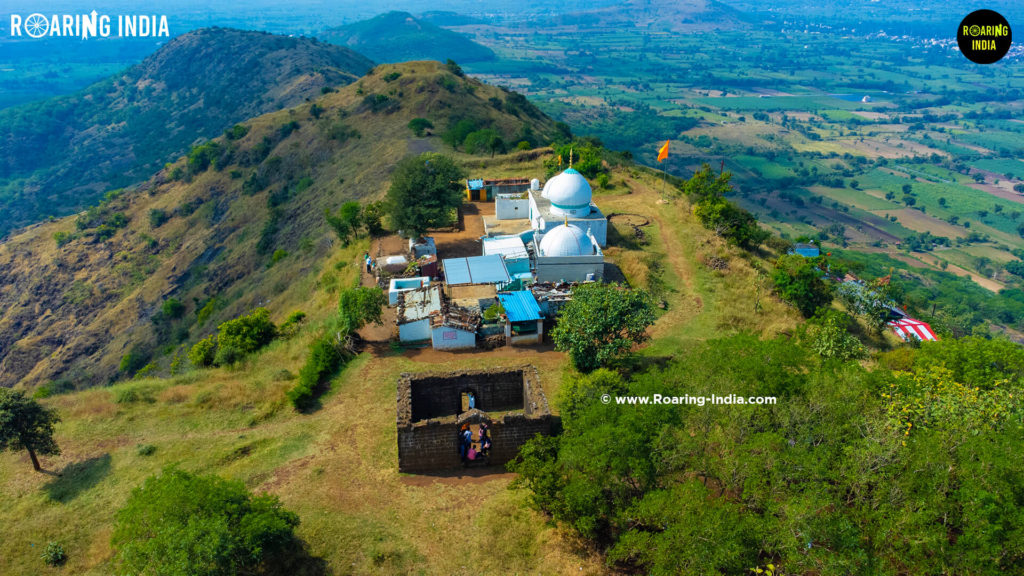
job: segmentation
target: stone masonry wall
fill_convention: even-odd
[[[523,443],[537,434],[551,434],[556,426],[534,366],[524,366],[515,368],[497,368],[485,371],[458,371],[446,373],[403,374],[398,383],[397,414],[399,472],[421,472],[457,468],[462,465],[458,455],[458,432],[463,422],[477,423],[488,421],[493,445],[489,462],[493,466],[501,466],[516,456]],[[457,415],[461,405],[460,393],[468,387],[478,394],[477,411]],[[414,418],[416,414],[440,415]],[[503,414],[494,412],[512,410]]]

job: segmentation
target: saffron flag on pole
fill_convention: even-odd
[[[660,162],[664,161],[668,157],[669,145],[670,140],[666,140],[665,144],[659,149],[659,152],[657,157],[657,161]]]

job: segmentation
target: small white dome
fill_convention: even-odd
[[[540,248],[542,255],[546,257],[569,256],[580,256],[589,252],[586,248],[590,243],[589,239],[581,229],[575,226],[564,224],[552,229],[543,235],[540,241]]]
[[[591,210],[590,205],[592,197],[592,188],[582,174],[573,168],[570,168],[553,177],[545,183],[542,196],[549,199],[552,204],[552,213],[561,214],[576,216],[588,216]]]

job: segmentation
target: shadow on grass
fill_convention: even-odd
[[[311,555],[307,542],[295,537],[286,548],[288,553],[283,553],[267,559],[264,566],[266,574],[285,574],[293,576],[326,576],[330,573],[326,559]]]
[[[64,503],[76,498],[79,494],[93,487],[109,474],[111,469],[111,457],[108,453],[79,462],[67,465],[55,479],[43,486],[43,489],[51,500]]]

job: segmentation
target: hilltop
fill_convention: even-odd
[[[106,190],[138,183],[186,150],[192,143],[217,136],[236,122],[298,104],[319,95],[323,88],[348,84],[372,68],[373,62],[349,49],[304,38],[292,38],[260,32],[215,28],[195,31],[177,37],[137,65],[74,94],[33,103],[0,111],[0,214],[0,235],[50,216],[68,215],[96,202]]]
[[[460,34],[445,29],[422,19],[417,19],[407,12],[391,11],[370,19],[324,31],[319,37],[325,41],[351,48],[377,61],[384,62],[401,62],[415,60],[440,60],[454,59],[462,63],[492,60],[495,54],[490,49],[475,42]],[[460,24],[466,24],[465,19],[455,19]]]
[[[407,125],[412,118],[427,118],[440,130],[456,119],[470,119],[516,142],[518,134],[534,134],[538,142],[549,142],[558,133],[555,124],[519,96],[473,80],[433,61],[380,66],[361,80],[302,105],[254,118],[159,171],[136,191],[108,194],[107,200],[83,214],[28,228],[0,245],[0,386],[35,385],[60,378],[85,387],[130,375],[153,360],[165,371],[180,347],[211,333],[220,322],[272,301],[275,314],[285,315],[304,301],[309,286],[324,281],[324,264],[337,247],[323,216],[324,209],[336,210],[346,200],[378,197],[387,189],[390,170],[406,155],[444,148],[438,136],[415,137]],[[162,304],[172,298],[184,304],[180,320],[162,314]]]

